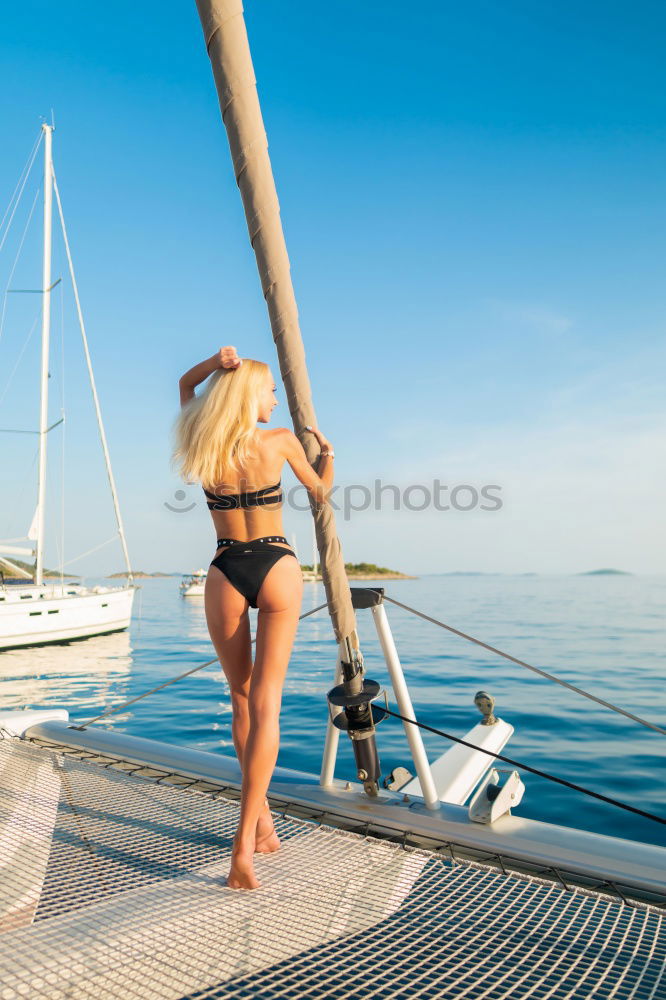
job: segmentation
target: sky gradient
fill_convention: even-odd
[[[666,228],[666,12],[658,4],[488,3],[338,3],[326,6],[294,0],[247,0],[246,19],[292,270],[318,422],[335,446],[340,538],[347,561],[372,561],[414,574],[454,571],[569,573],[609,566],[641,574],[664,572]],[[28,1],[7,10],[1,43],[3,92],[0,212],[4,210],[43,117],[55,112],[54,159],[75,261],[97,383],[133,566],[144,570],[185,572],[208,564],[214,552],[214,530],[200,490],[185,486],[170,468],[171,425],[178,412],[178,376],[226,343],[279,369],[195,5],[171,2],[90,7],[68,0],[56,5]],[[50,421],[59,419],[64,392],[66,427],[50,433],[46,566],[58,565],[64,440],[66,562],[114,535],[114,521],[71,295],[66,280],[53,297]],[[37,297],[9,296],[0,346],[0,427],[35,428],[38,421],[39,322]],[[29,526],[36,500],[36,437],[2,434],[0,538],[20,537]],[[493,485],[502,505],[496,510],[418,508],[436,480],[449,487]],[[39,197],[11,287],[38,287],[41,264]],[[4,291],[41,174],[35,168],[0,259],[0,291]],[[70,565],[73,572],[95,575],[123,569],[117,541]],[[302,561],[311,560],[310,512],[285,509],[284,532],[295,535]],[[397,486],[401,500],[345,512],[343,503],[364,507],[376,480]],[[273,423],[291,426],[282,386]],[[55,239],[53,278],[66,274],[61,242]],[[459,508],[474,495],[460,489]],[[286,467],[284,485],[297,483]]]

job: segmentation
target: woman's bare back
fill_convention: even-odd
[[[286,457],[283,440],[290,432],[285,428],[256,429],[256,445],[257,457],[236,473],[230,472],[224,483],[217,484],[211,492],[221,495],[233,495],[260,490],[280,482]],[[210,511],[217,538],[232,538],[244,541],[260,537],[284,534],[282,523],[282,503],[278,502],[254,507]]]

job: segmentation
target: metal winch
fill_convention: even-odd
[[[345,639],[348,659],[340,659],[344,683],[335,686],[327,694],[329,705],[344,709],[335,715],[331,714],[332,723],[339,729],[347,732],[352,741],[357,769],[357,775],[368,795],[377,796],[381,771],[375,736],[375,725],[387,716],[387,712],[371,702],[380,694],[380,684],[364,676],[362,651],[352,647],[349,639]]]

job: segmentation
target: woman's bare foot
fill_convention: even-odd
[[[256,841],[254,850],[258,853],[272,853],[276,851],[280,848],[280,841],[275,830],[267,798],[265,799],[261,814],[257,822],[256,833]]]
[[[238,843],[238,830],[235,835],[231,861],[231,866],[227,881],[228,886],[235,889],[256,889],[262,886],[254,874],[253,864],[254,843]]]

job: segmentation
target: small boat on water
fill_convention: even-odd
[[[205,594],[205,584],[207,573],[206,569],[200,568],[192,573],[184,575],[179,585],[180,593],[182,597],[203,597]]]
[[[199,597],[204,596],[205,588],[205,582],[207,574],[206,570],[200,569],[191,574],[185,574],[179,585],[179,589],[182,597]],[[302,572],[304,582],[320,582],[322,577],[305,568]]]

